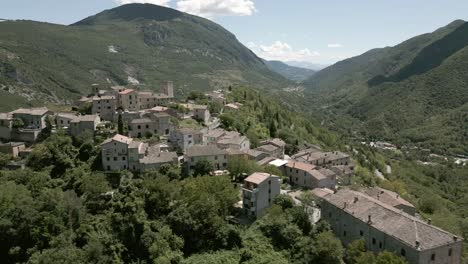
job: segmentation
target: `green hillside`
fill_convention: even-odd
[[[468,84],[468,22],[456,21],[434,32],[416,37],[394,47],[372,50],[360,56],[340,62],[314,75],[303,84],[308,87],[306,99],[313,102],[313,109],[323,117],[331,127],[361,136],[388,140],[401,144],[414,143],[437,152],[447,152],[461,154],[468,153]]]
[[[277,73],[290,80],[297,82],[301,82],[311,77],[316,72],[313,70],[299,67],[291,66],[287,64],[280,61],[265,61],[265,62],[269,69]]]
[[[146,4],[130,4],[106,11],[69,26],[59,25],[29,21],[5,21],[0,24],[0,80],[1,94],[7,94],[18,102],[26,103],[32,100],[66,103],[90,91],[90,84],[97,83],[108,86],[118,84],[122,85],[133,84],[140,89],[158,90],[160,81],[168,79],[173,80],[180,93],[193,89],[201,89],[206,90],[231,84],[250,84],[260,88],[281,88],[287,86],[289,81],[268,69],[261,59],[244,46],[230,33],[218,25],[208,20],[183,13],[172,9]],[[3,110],[8,107],[2,103]]]

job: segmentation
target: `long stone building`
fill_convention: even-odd
[[[368,249],[374,252],[389,251],[405,258],[410,264],[461,264],[462,248],[462,239],[441,229],[436,227],[383,202],[365,194],[347,189],[343,189],[335,193],[324,194],[320,202],[322,219],[328,221],[337,237],[346,245],[356,240],[363,239]]]

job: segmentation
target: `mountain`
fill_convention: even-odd
[[[312,76],[315,72],[314,70],[303,68],[291,66],[287,64],[280,61],[264,61],[265,63],[269,68],[271,70],[277,73],[290,80],[297,82],[301,82],[307,79]]]
[[[394,141],[402,144],[413,143],[437,151],[464,154],[468,154],[468,90],[468,23],[458,20],[431,33],[415,37],[396,46],[372,50],[362,55],[339,62],[317,73],[303,83],[307,89],[307,98],[324,119],[328,119],[329,125],[352,133],[357,131],[359,135]]]
[[[317,64],[303,61],[285,61],[286,64],[291,66],[303,68],[310,69],[315,71],[319,71],[325,68],[330,65],[321,64]]]
[[[68,103],[81,95],[89,93],[91,84],[97,83],[103,86],[117,85],[131,85],[139,89],[157,90],[161,80],[173,80],[178,91],[182,95],[192,89],[210,89],[229,85],[250,84],[255,87],[272,89],[286,87],[290,82],[281,76],[269,70],[262,60],[237,40],[235,36],[217,24],[205,19],[160,6],[145,4],[129,4],[105,11],[68,26],[30,21],[5,21],[0,23],[0,110],[23,104],[35,104],[50,101],[56,103]],[[4,104],[2,98],[10,98]]]

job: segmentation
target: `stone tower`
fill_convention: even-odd
[[[162,90],[161,92],[169,97],[174,97],[173,82],[171,81],[164,81],[162,86]]]

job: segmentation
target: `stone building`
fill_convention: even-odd
[[[285,164],[283,170],[286,176],[288,176],[291,184],[311,189],[318,188],[322,188],[335,189],[336,185],[336,174],[332,172],[326,171],[319,171],[316,166],[308,163],[300,162],[292,160],[289,160],[287,164]]]
[[[199,120],[203,122],[203,124],[208,124],[210,120],[211,117],[210,112],[207,105],[195,105],[193,108],[193,115],[196,120]]]
[[[87,131],[93,134],[94,134],[97,129],[97,127],[101,121],[100,117],[97,115],[84,115],[82,116],[76,116],[72,121],[71,119],[70,124],[68,128],[69,133],[73,136],[77,136]]]
[[[71,123],[71,121],[77,117],[78,116],[74,113],[62,112],[64,113],[57,113],[55,117],[55,123],[57,128],[66,129],[68,129]]]
[[[92,114],[96,114],[100,116],[103,120],[109,121],[113,121],[116,117],[117,106],[118,102],[117,101],[116,96],[108,95],[104,96],[98,97],[93,97],[92,102],[93,103],[92,108]]]
[[[280,181],[279,177],[266,173],[255,172],[245,179],[242,187],[243,201],[243,207],[246,212],[251,216],[261,216],[265,209],[271,206],[274,200],[280,193]]]
[[[240,133],[232,131],[228,131],[230,132],[225,132],[224,135],[219,138],[216,143],[219,148],[224,149],[231,149],[241,151],[246,151],[250,149],[250,143],[249,139],[245,136],[242,136]]]
[[[178,164],[178,158],[176,152],[171,152],[161,151],[160,146],[150,146],[146,143],[127,137],[121,135],[117,135],[107,140],[101,144],[102,164],[105,171],[129,170],[132,171],[142,172],[153,169],[159,169],[162,165],[169,164]]]
[[[213,166],[215,170],[224,170],[227,168],[228,158],[228,151],[220,149],[216,146],[212,145],[207,146],[199,145],[188,147],[185,156],[185,165],[188,171],[192,171],[196,163],[202,160],[206,160],[210,162]]]
[[[14,158],[18,157],[20,152],[25,150],[26,148],[24,142],[17,142],[1,143],[0,141],[0,153],[8,154]]]
[[[138,138],[145,137],[148,135],[152,135],[157,131],[156,128],[156,122],[148,118],[141,118],[137,119],[134,119],[130,121],[129,125],[129,129],[128,133],[130,137],[134,138]]]
[[[461,264],[462,249],[463,245],[462,239],[458,237],[419,219],[381,201],[362,193],[348,189],[343,189],[333,194],[325,194],[320,200],[322,218],[330,224],[335,235],[346,245],[356,240],[363,239],[369,250],[376,252],[389,251],[406,258],[409,263],[420,264]]]
[[[294,159],[303,162],[309,163],[318,166],[326,167],[330,168],[334,166],[344,165],[346,166],[351,164],[350,156],[342,152],[338,151],[332,152],[320,152],[308,153],[302,156],[297,156],[295,155]]]
[[[183,151],[185,152],[188,148],[195,145],[199,145],[203,144],[203,134],[204,134],[201,130],[197,129],[185,128],[180,128],[172,131],[171,132],[169,137],[169,141],[175,146],[179,148]]]
[[[363,189],[362,192],[373,198],[378,200],[386,204],[401,210],[409,214],[414,216],[416,214],[416,210],[415,206],[406,200],[401,197],[398,193],[378,187],[373,187],[371,188]]]
[[[11,112],[12,117],[15,119],[20,119],[23,121],[25,130],[26,129],[38,129],[42,130],[42,129],[46,128],[46,120],[48,116],[52,114],[52,112],[48,110],[48,109],[44,107],[39,107],[41,108],[21,108]]]

